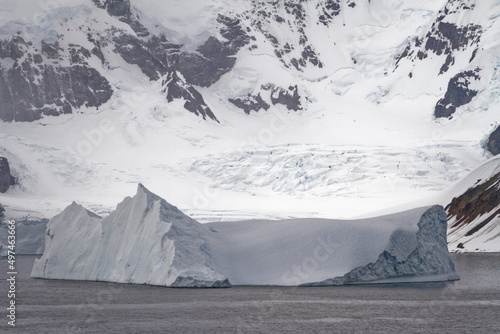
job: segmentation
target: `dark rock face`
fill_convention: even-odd
[[[329,25],[332,21],[333,23],[334,17],[338,16],[341,12],[341,8],[338,0],[328,0],[323,3],[319,3],[316,7],[317,9],[321,9],[321,11],[319,17],[319,21],[326,26],[330,26]]]
[[[493,155],[497,155],[500,154],[500,125],[490,136],[488,142],[488,149]]]
[[[430,51],[438,55],[445,54],[449,54],[455,50],[462,50],[471,44],[476,44],[480,41],[480,37],[482,33],[482,27],[477,25],[470,24],[459,27],[455,24],[444,22],[435,22],[432,31],[428,32],[426,36],[425,50]]]
[[[182,46],[171,42],[163,35],[156,36],[149,33],[146,28],[142,26],[131,10],[128,1],[102,1],[96,0],[96,4],[101,8],[105,8],[110,15],[118,17],[122,21],[130,25],[138,36],[134,36],[123,31],[113,30],[115,50],[127,63],[137,65],[150,80],[158,80],[163,78],[164,92],[167,92],[167,101],[171,102],[175,99],[182,98],[186,100],[184,107],[191,112],[217,121],[216,117],[206,104],[201,94],[192,85],[208,87],[218,80],[234,66],[236,52],[248,43],[249,39],[238,18],[219,15],[217,20],[221,34],[228,41],[221,41],[214,37],[209,37],[205,43],[198,47],[198,53],[181,52]],[[140,30],[136,29],[140,24]],[[144,38],[150,36],[148,40]],[[182,78],[178,74],[182,74]]]
[[[166,64],[152,54],[151,50],[145,46],[143,41],[136,37],[125,33],[122,33],[117,35],[114,40],[115,44],[115,50],[127,63],[137,65],[150,80],[158,80],[160,77],[168,72],[167,64]]]
[[[288,0],[283,2],[274,1],[270,3],[252,0],[252,9],[245,13],[246,17],[251,20],[251,24],[252,28],[260,32],[270,42],[274,49],[274,54],[278,57],[285,67],[290,68],[292,67],[299,71],[306,67],[311,65],[320,68],[324,66],[321,61],[320,56],[309,42],[308,37],[305,31],[307,27],[307,11],[302,2]],[[317,7],[320,11],[324,11],[320,22],[328,26],[332,17],[339,14],[335,11],[340,8],[337,0],[331,0],[324,4],[318,4]],[[277,27],[282,30],[289,30],[293,33],[299,35],[299,41],[298,45],[292,45],[287,41],[281,41],[270,32]],[[294,50],[300,51],[300,57],[283,57]]]
[[[199,46],[197,50],[200,54],[183,53],[181,56],[177,65],[178,70],[183,74],[187,82],[198,86],[207,87],[211,85],[219,79],[222,75],[226,73],[234,66],[236,59],[232,55],[232,51],[226,48],[225,44],[214,37],[210,37],[203,45]]]
[[[283,88],[274,86],[270,87],[271,89],[271,100],[274,105],[279,104],[285,105],[289,110],[293,110],[297,111],[302,109],[300,98],[300,96],[298,93],[298,89],[297,85],[293,86],[289,86],[288,89]]]
[[[210,86],[234,66],[236,53],[247,44],[250,38],[238,18],[219,15],[218,19],[219,29],[226,42],[211,37],[198,49],[198,53],[181,52],[181,45],[170,42],[162,35],[154,36],[140,22],[138,16],[132,11],[129,0],[94,0],[95,4],[109,14],[130,25],[135,34],[112,27],[106,31],[95,33],[88,27],[82,27],[88,30],[87,40],[95,46],[91,49],[72,43],[65,49],[59,41],[42,43],[39,50],[30,42],[17,35],[5,40],[0,40],[0,58],[12,58],[12,67],[0,67],[0,121],[35,121],[46,115],[56,116],[61,114],[70,113],[83,106],[97,107],[108,101],[114,92],[107,79],[95,68],[91,66],[96,61],[89,61],[92,57],[97,58],[104,67],[111,66],[100,47],[109,45],[129,64],[137,65],[150,80],[159,80],[168,76],[172,78],[177,77],[176,70],[183,74],[182,84],[177,86],[177,91],[173,86],[178,80],[170,80],[168,101],[174,98],[182,98],[186,100],[185,106],[190,112],[217,120],[200,93],[191,85]],[[68,62],[71,66],[61,65]]]
[[[149,35],[149,31],[145,28],[139,20],[137,15],[133,15],[130,4],[130,0],[93,0],[97,7],[101,8],[106,10],[109,15],[116,17],[121,21],[126,23],[130,25],[130,26],[139,37],[145,37]]]
[[[469,88],[469,86],[473,80],[480,80],[480,69],[478,68],[473,71],[468,71],[462,72],[454,76],[449,82],[447,91],[444,97],[437,102],[434,113],[436,118],[451,118],[457,108],[468,103],[477,95],[478,91]]]
[[[464,51],[470,48],[477,48],[483,33],[483,27],[479,25],[469,24],[461,26],[445,21],[447,15],[474,9],[474,5],[469,7],[465,1],[450,0],[446,6],[438,13],[438,17],[433,23],[431,28],[424,37],[415,39],[413,42],[408,44],[405,50],[398,58],[396,64],[396,69],[402,59],[407,59],[413,62],[420,60],[426,59],[430,53],[437,55],[447,55],[445,61],[441,66],[439,74],[446,73],[455,62],[455,53]],[[474,59],[475,55],[473,52],[470,62]]]
[[[262,109],[267,110],[270,108],[269,102],[274,105],[279,104],[285,105],[287,109],[297,111],[302,110],[301,99],[299,94],[297,85],[286,88],[280,87],[272,84],[261,85],[261,91],[256,95],[249,94],[245,96],[229,99],[229,101],[239,108],[244,110],[247,115],[252,111],[258,111]]]
[[[5,193],[8,189],[10,186],[15,185],[15,180],[14,176],[11,175],[10,171],[10,167],[7,159],[3,157],[0,157],[0,191],[1,193]]]
[[[59,47],[59,43],[57,41],[53,43],[47,43],[43,41],[42,42],[42,52],[47,58],[52,59],[59,59],[60,57],[59,51],[64,51]]]
[[[112,16],[130,16],[130,1],[128,0],[107,0],[105,3],[106,9],[108,13]]]
[[[0,222],[1,220],[4,216],[5,209],[1,203],[0,204]]]
[[[219,14],[217,20],[221,34],[228,41],[221,41],[214,37],[209,37],[206,42],[197,48],[199,54],[191,53],[182,53],[175,65],[176,69],[182,74],[188,83],[204,87],[208,87],[220,79],[220,77],[232,69],[236,61],[235,56],[240,49],[249,43],[250,39],[242,25],[242,22],[236,17],[230,17]]]
[[[163,84],[169,103],[175,99],[182,98],[186,100],[184,106],[187,110],[203,117],[217,120],[215,116],[205,102],[202,96],[192,85],[207,87],[219,80],[221,76],[231,70],[236,60],[234,56],[250,39],[238,18],[221,15],[217,18],[221,35],[228,40],[222,41],[210,36],[205,43],[198,47],[198,53],[181,52],[182,46],[171,42],[163,35],[157,36],[153,35],[139,22],[138,17],[131,11],[129,1],[94,0],[97,6],[106,10],[111,15],[130,25],[138,36],[134,36],[122,31],[113,30],[115,50],[128,63],[137,65],[150,80],[158,80],[163,77]],[[182,74],[183,80],[178,76],[177,71]],[[148,40],[143,37],[150,36]]]
[[[191,85],[187,84],[178,76],[177,72],[171,72],[163,82],[163,90],[167,95],[167,101],[171,102],[175,99],[183,98],[185,101],[184,108],[197,115],[201,115],[205,120],[208,115],[209,118],[218,122],[217,119],[205,102],[201,94],[195,89]]]
[[[239,108],[244,110],[245,113],[248,114],[252,111],[258,112],[261,109],[268,110],[270,107],[270,105],[264,101],[260,94],[254,95],[249,94],[244,97],[240,97],[233,99],[229,99],[229,101]]]
[[[25,42],[21,36],[13,36],[12,38],[0,41],[0,58],[11,58],[13,62],[10,68],[0,67],[0,96],[2,103],[0,110],[0,120],[7,121],[33,121],[39,119],[44,115],[58,115],[72,112],[74,108],[78,108],[84,105],[97,107],[108,101],[113,91],[107,80],[98,71],[87,64],[86,60],[92,56],[91,52],[82,47],[72,45],[69,50],[62,50],[57,42],[52,44],[42,43],[42,53],[38,53],[30,42]],[[68,58],[73,66],[69,67],[58,65],[57,60]],[[44,56],[48,59],[56,60],[56,62],[43,62]]]
[[[450,204],[445,207],[448,214],[448,219],[455,217],[456,221],[450,228],[465,228],[480,216],[488,217],[479,224],[467,232],[466,236],[470,236],[485,228],[492,220],[500,214],[500,172],[484,183],[469,189],[462,195],[457,198],[453,198]]]

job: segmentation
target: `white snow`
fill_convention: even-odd
[[[221,123],[207,122],[186,111],[179,101],[167,104],[159,83],[148,81],[137,67],[128,64],[108,46],[103,49],[109,65],[97,69],[105,74],[114,90],[112,99],[98,109],[84,108],[71,115],[48,117],[33,123],[0,123],[0,155],[7,157],[20,184],[0,196],[10,218],[21,218],[28,212],[37,217],[50,218],[59,213],[72,199],[102,216],[110,213],[124,193],[131,193],[139,181],[148,184],[154,192],[177,203],[186,213],[202,222],[248,219],[291,218],[297,217],[356,218],[396,212],[398,207],[410,208],[446,202],[433,200],[491,157],[484,149],[484,140],[498,125],[499,81],[498,66],[498,16],[500,9],[493,1],[484,1],[467,17],[456,17],[457,23],[480,23],[486,28],[479,47],[484,48],[473,65],[484,65],[483,92],[469,105],[458,109],[453,120],[435,120],[432,115],[436,102],[444,94],[448,80],[470,56],[470,50],[457,57],[457,66],[444,76],[436,76],[442,59],[432,58],[417,66],[419,74],[410,80],[404,71],[392,72],[395,60],[411,39],[424,35],[446,1],[425,0],[417,2],[356,2],[357,6],[344,12],[329,29],[317,24],[313,4],[307,7],[307,35],[326,66],[320,70],[309,67],[302,72],[287,69],[276,58],[268,41],[256,31],[257,50],[241,49],[235,67],[210,88],[198,88]],[[85,30],[78,30],[81,25],[90,27],[93,33],[104,34],[112,26],[132,32],[126,24],[108,15],[87,0],[69,1],[65,0],[17,2],[1,0],[0,33],[6,36],[21,31],[21,35],[36,42],[63,34],[60,42],[63,48],[73,42],[87,44]],[[186,44],[186,50],[193,50],[214,32],[218,13],[241,13],[250,5],[247,1],[209,0],[202,6],[195,2],[147,0],[131,2],[143,23],[153,31],[161,31],[174,41]],[[261,85],[269,83],[284,86],[297,85],[303,97],[304,111],[291,112],[280,106],[247,115],[228,102],[228,98],[257,92]],[[280,41],[298,41],[296,29],[269,23],[268,28],[277,34]],[[10,60],[3,59],[2,66],[9,66]]]
[[[207,287],[234,285],[295,285],[319,283],[334,279],[336,284],[342,283],[342,277],[355,269],[362,272],[346,282],[352,283],[397,277],[401,280],[416,280],[415,276],[446,275],[446,280],[457,278],[446,245],[446,219],[442,207],[420,208],[392,215],[363,220],[345,221],[318,219],[299,219],[291,220],[228,222],[201,224],[186,216],[176,208],[139,185],[135,198],[126,197],[109,216],[102,218],[73,203],[48,223],[46,230],[46,249],[42,257],[35,262],[31,276],[40,278],[94,280],[172,286]],[[369,269],[369,264],[374,263],[386,251],[398,262],[410,268],[393,274]],[[414,256],[419,256],[416,266],[411,267]]]

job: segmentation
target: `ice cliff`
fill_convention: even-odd
[[[43,278],[106,281],[171,286],[212,287],[221,287],[229,284],[225,277],[214,271],[209,247],[204,236],[209,232],[207,227],[198,223],[185,215],[175,207],[150,192],[140,184],[135,197],[126,197],[108,217],[102,218],[90,212],[76,203],[71,204],[61,213],[49,221],[46,228],[46,248],[43,256],[35,262],[31,276]]]
[[[360,220],[345,221],[324,219],[302,219],[267,221],[224,222],[208,224],[201,224],[190,218],[140,184],[136,196],[124,199],[108,217],[102,218],[74,203],[49,221],[46,228],[45,254],[33,264],[32,277],[38,278],[107,281],[181,287],[226,287],[232,285],[322,285],[389,281],[408,282],[458,279],[446,243],[446,214],[441,206],[421,208],[386,216]]]

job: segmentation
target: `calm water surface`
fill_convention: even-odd
[[[415,284],[374,286],[354,286],[319,288],[239,287],[227,289],[176,289],[157,287],[93,282],[40,280],[29,277],[35,256],[22,256],[17,259],[18,272],[17,281],[17,326],[13,328],[7,326],[6,308],[7,304],[6,260],[0,260],[0,304],[1,310],[0,333],[253,333],[495,333],[500,333],[500,253],[492,254],[471,254],[453,255],[460,281],[449,283]]]

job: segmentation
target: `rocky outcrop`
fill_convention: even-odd
[[[209,118],[218,122],[217,119],[211,110],[206,104],[201,94],[195,89],[181,78],[178,73],[174,71],[169,73],[162,83],[163,87],[163,91],[167,96],[167,101],[171,102],[176,99],[185,99],[184,108],[198,116],[201,115],[204,119]]]
[[[168,59],[165,55],[166,51],[159,53],[153,54],[152,49],[147,47],[145,42],[137,37],[126,33],[122,31],[119,31],[114,38],[115,50],[127,63],[137,65],[150,80],[158,80],[161,76],[166,74],[169,70],[166,60]],[[151,46],[154,43],[150,43]]]
[[[306,29],[309,23],[308,11],[304,3],[295,1],[274,2],[268,3],[252,0],[252,8],[244,14],[251,19],[251,27],[258,31],[270,42],[274,49],[274,53],[287,68],[294,68],[298,71],[302,71],[306,67],[310,66],[319,68],[323,68],[323,63],[313,45],[309,42],[309,38],[306,33]],[[320,16],[320,20],[323,24],[328,25],[333,17],[339,14],[338,1],[331,0],[324,4],[318,4],[317,9],[324,12]],[[292,35],[298,35],[298,43],[293,44],[288,40],[275,36],[274,31],[290,31]]]
[[[4,216],[5,209],[1,203],[0,204],[0,223],[1,221]]]
[[[434,113],[436,118],[451,118],[457,108],[467,104],[478,94],[478,91],[471,88],[470,86],[472,82],[480,80],[480,69],[477,68],[473,71],[465,71],[457,74],[449,81],[447,90],[444,97],[437,102]]]
[[[275,86],[267,86],[266,88],[271,89],[271,100],[274,105],[281,104],[287,107],[287,109],[297,111],[302,109],[300,98],[300,96],[298,93],[298,89],[297,85],[293,86],[289,86],[287,89]]]
[[[450,226],[451,231],[468,229],[464,236],[472,236],[484,229],[500,215],[500,173],[498,173],[485,182],[470,188],[462,195],[453,199],[446,207],[448,214],[448,219],[453,222]],[[477,220],[481,217],[481,221]]]
[[[63,46],[63,35],[59,35],[55,41],[42,41],[40,51],[30,42],[17,35],[9,39],[0,41],[0,59],[7,59],[0,68],[0,97],[3,105],[0,111],[0,121],[35,121],[47,115],[54,116],[71,113],[82,107],[98,107],[109,100],[113,91],[108,81],[95,66],[96,62],[90,60],[96,57],[102,66],[113,68],[102,47],[109,46],[128,63],[139,67],[146,77],[153,81],[162,80],[167,76],[173,78],[182,73],[182,84],[175,80],[177,88],[172,87],[174,82],[170,81],[168,89],[171,93],[167,97],[168,102],[181,98],[186,100],[185,106],[187,110],[205,118],[216,119],[200,93],[194,86],[208,87],[233,68],[236,60],[235,56],[241,48],[248,44],[251,38],[248,34],[248,30],[237,16],[218,15],[217,22],[221,39],[211,36],[193,53],[181,51],[182,46],[171,42],[163,35],[153,35],[143,26],[128,0],[94,0],[95,5],[131,27],[134,33],[111,25],[108,30],[96,32],[90,27],[79,27],[85,29],[87,41],[93,44],[92,48],[73,43]]]
[[[72,113],[74,109],[84,106],[91,107],[97,107],[108,101],[113,91],[107,79],[101,75],[98,71],[87,64],[86,60],[94,55],[88,49],[74,45],[68,50],[62,50],[57,42],[53,43],[42,43],[42,50],[40,54],[30,42],[26,42],[21,36],[13,36],[12,38],[0,40],[0,59],[10,58],[12,65],[8,67],[0,66],[0,95],[2,103],[0,110],[0,120],[7,121],[32,121],[40,119],[44,115],[56,116],[62,114]],[[58,61],[52,63],[43,59],[67,59],[71,62],[71,66],[58,65]]]
[[[8,190],[10,186],[15,185],[15,180],[14,176],[11,175],[10,167],[7,159],[3,157],[0,157],[0,193],[4,193]]]
[[[450,250],[454,252],[500,252],[500,156],[495,156],[477,168],[468,175],[460,182],[455,185],[452,192],[450,193],[446,210],[448,214],[448,240]]]
[[[330,26],[328,25],[333,22],[334,18],[339,15],[340,15],[341,11],[340,2],[339,0],[326,0],[328,1],[320,2],[317,4],[316,9],[320,10],[319,18],[319,22],[326,26]]]
[[[271,107],[269,104],[263,100],[260,93],[256,94],[258,95],[254,95],[248,94],[247,96],[231,99],[233,98],[227,99],[237,107],[243,110],[246,114],[250,114],[251,110],[257,112],[262,109],[267,110]]]
[[[487,146],[489,151],[494,155],[499,155],[500,153],[500,126],[498,127],[497,127],[495,131],[492,132],[488,139],[488,141]]]
[[[222,41],[213,36],[208,38],[204,43],[197,48],[198,53],[182,53],[174,67],[184,76],[187,82],[193,85],[207,87],[218,81],[222,75],[228,72],[233,68],[236,61],[236,55],[241,48],[248,44],[251,38],[247,33],[243,26],[241,21],[236,17],[231,17],[219,14],[217,20],[221,34],[226,40]]]
[[[289,110],[297,111],[302,110],[301,97],[298,92],[298,87],[297,85],[286,88],[280,87],[274,84],[269,83],[260,87],[260,92],[254,95],[250,94],[244,96],[228,99],[232,104],[241,109],[247,114],[253,111],[257,112],[262,109],[264,110],[268,110],[271,104],[274,105],[280,104],[285,106]]]
[[[479,43],[484,30],[482,26],[474,24],[459,25],[451,22],[447,22],[447,17],[453,14],[467,11],[474,10],[474,5],[468,5],[469,1],[458,0],[450,0],[442,10],[440,10],[436,19],[427,33],[409,43],[404,51],[398,58],[396,62],[396,69],[402,60],[406,59],[412,62],[419,60],[423,60],[433,55],[441,56],[442,55],[446,56],[438,74],[439,75],[446,73],[455,62],[455,56],[457,52],[463,52],[469,49],[477,49]],[[474,59],[475,53],[473,51],[470,63]]]
[[[201,94],[194,86],[200,86],[207,87],[219,80],[221,76],[232,69],[236,60],[235,56],[240,49],[249,43],[250,37],[238,18],[219,14],[217,20],[219,32],[225,40],[220,40],[212,36],[199,46],[196,53],[182,52],[182,45],[172,43],[163,35],[153,35],[141,24],[138,17],[131,8],[129,1],[109,0],[94,0],[97,6],[106,10],[111,15],[130,25],[137,36],[131,35],[125,32],[114,29],[112,33],[115,50],[127,63],[137,65],[150,80],[163,80],[163,91],[167,93],[167,101],[171,102],[176,99],[185,99],[184,107],[189,111],[206,119],[218,120],[206,104]]]
[[[140,37],[145,37],[149,35],[149,31],[142,24],[138,19],[137,15],[133,15],[131,8],[130,1],[128,0],[93,0],[97,7],[101,8],[106,10],[109,15],[116,17],[121,21],[129,24],[136,34]]]

